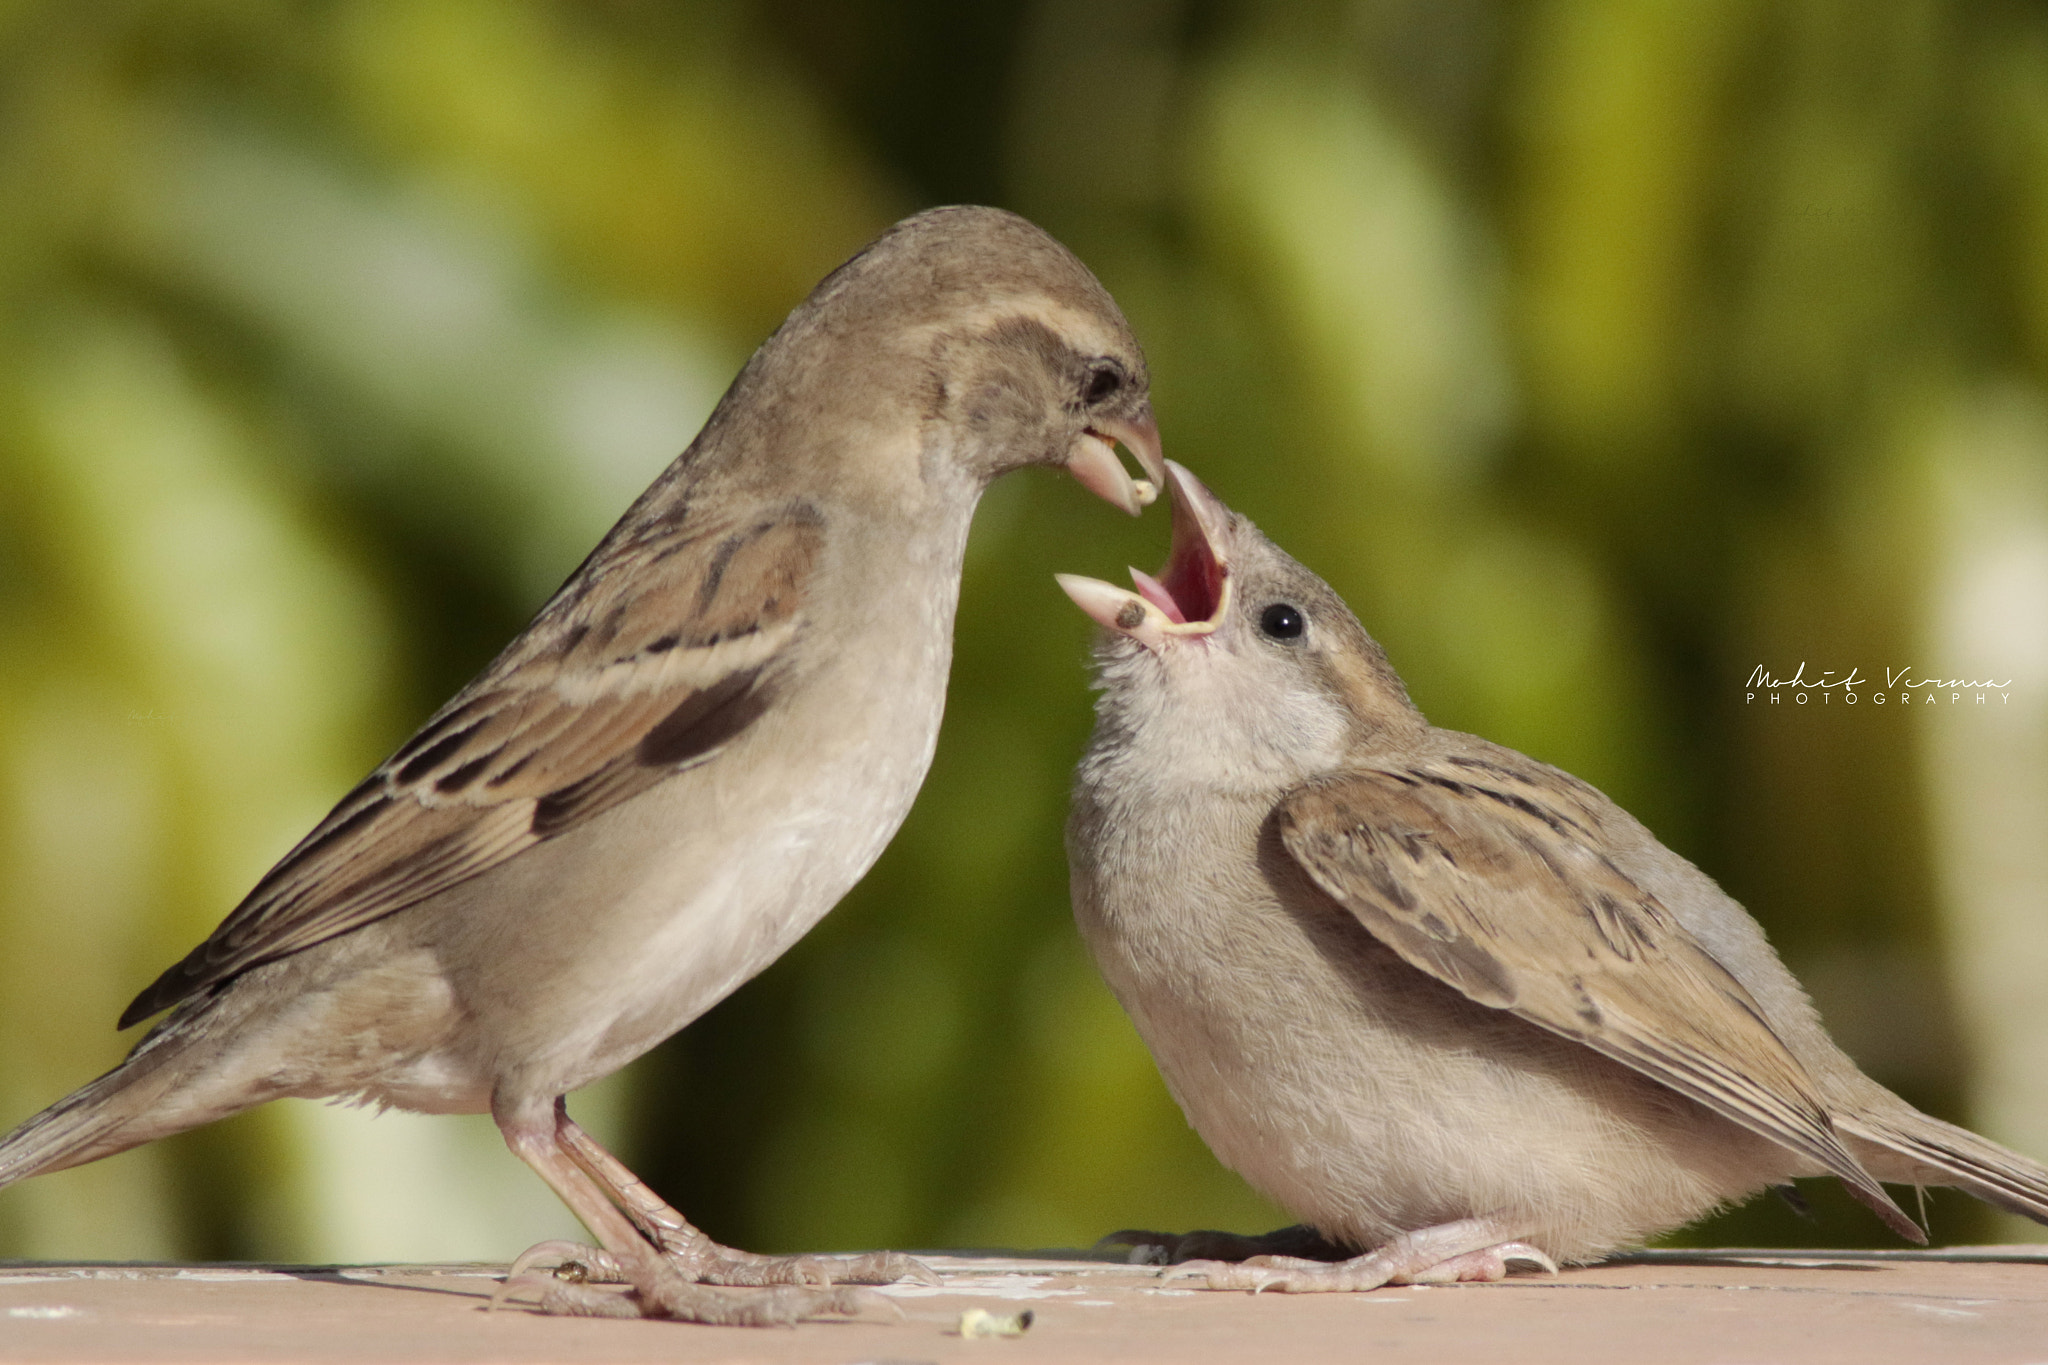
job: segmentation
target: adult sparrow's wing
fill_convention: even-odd
[[[682,770],[705,763],[774,704],[822,545],[823,522],[810,506],[795,503],[748,518],[689,518],[610,539],[503,654],[349,795],[265,876],[211,936],[138,996],[120,1019],[124,1028],[259,964],[297,952],[439,893],[574,827]]]
[[[1540,769],[1487,759],[1433,758],[1356,770],[1309,783],[1283,799],[1276,822],[1284,846],[1321,888],[1406,961],[1487,1006],[1503,1009],[1615,1059],[1728,1118],[1823,1163],[1904,1237],[1926,1240],[1838,1138],[1809,1074],[1773,1030],[1750,994],[1657,900],[1606,856],[1587,799]]]

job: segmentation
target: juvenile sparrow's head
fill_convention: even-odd
[[[1268,540],[1249,520],[1225,506],[1181,465],[1166,463],[1173,507],[1171,552],[1159,576],[1130,569],[1136,592],[1075,575],[1056,575],[1062,589],[1105,630],[1095,649],[1103,718],[1132,749],[1178,765],[1182,777],[1204,768],[1213,776],[1295,781],[1338,767],[1346,754],[1387,734],[1425,725],[1382,650],[1332,588]]]
[[[1083,264],[1051,236],[1018,215],[990,208],[961,206],[931,210],[900,222],[827,278],[757,355],[727,400],[799,429],[786,444],[836,451],[843,462],[871,462],[887,482],[901,469],[927,482],[943,479],[974,498],[992,479],[1026,465],[1063,466],[1092,491],[1134,515],[1154,499],[1164,469],[1143,354],[1115,302]],[[1147,477],[1133,480],[1114,451],[1118,441],[1132,451]],[[915,459],[902,460],[904,440],[916,441]]]

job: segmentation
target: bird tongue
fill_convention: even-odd
[[[1139,569],[1131,566],[1129,573],[1140,594],[1163,612],[1176,624],[1186,624],[1187,618],[1173,595],[1159,580]]]

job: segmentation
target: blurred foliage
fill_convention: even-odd
[[[1994,0],[1298,0],[1048,0],[956,6],[923,0],[15,0],[0,7],[0,925],[0,1119],[22,1117],[119,1058],[110,1021],[344,791],[502,644],[696,426],[742,359],[821,275],[896,217],[932,202],[997,201],[1040,220],[1097,268],[1148,346],[1168,449],[1348,595],[1434,719],[1518,746],[1597,782],[1752,906],[1859,1059],[1914,1101],[2048,1154],[2048,915],[2048,416],[2048,15]],[[1190,1134],[1069,928],[1060,837],[1068,770],[1086,738],[1085,627],[1048,578],[1161,557],[1161,519],[1130,523],[1051,475],[1011,478],[986,499],[970,551],[949,717],[925,795],[873,875],[800,947],[677,1039],[573,1105],[718,1238],[754,1248],[1076,1244],[1123,1225],[1259,1227],[1281,1222]],[[0,1195],[0,1251],[33,1256],[504,1257],[565,1221],[483,1122],[284,1105]],[[1745,702],[1745,677],[1799,665],[2020,678],[2003,714]],[[1820,1190],[1814,1226],[1765,1200],[1686,1234],[1705,1241],[1883,1241],[1873,1219]],[[1936,1238],[1985,1236],[1989,1219],[1943,1198]]]

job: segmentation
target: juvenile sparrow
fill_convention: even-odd
[[[563,1199],[605,1249],[580,1259],[631,1280],[638,1312],[704,1321],[770,1323],[854,1306],[855,1295],[807,1285],[894,1279],[915,1265],[902,1257],[770,1259],[727,1250],[696,1231],[568,1118],[563,1094],[613,1071],[685,1026],[784,952],[864,874],[903,819],[934,755],[969,519],[991,480],[1026,465],[1064,466],[1085,486],[1133,514],[1151,497],[1120,465],[1112,440],[1163,475],[1143,356],[1112,299],[1075,257],[1028,221],[998,210],[956,206],[906,219],[828,277],[748,362],[689,448],[644,493],[517,639],[286,854],[213,934],[128,1006],[123,1028],[169,1009],[122,1064],[0,1139],[0,1185],[89,1161],[285,1096],[338,1097],[426,1113],[491,1112],[510,1147]],[[626,1300],[560,1285],[550,1304],[570,1311],[614,1311]],[[732,1294],[707,1285],[784,1285],[763,1294]]]
[[[1877,1182],[1953,1185],[2000,1207],[2048,1222],[2048,1169],[1965,1130],[1922,1114],[1864,1075],[1827,1035],[1813,1006],[1744,909],[1601,793],[1559,769],[1424,719],[1383,653],[1337,595],[1174,464],[1172,554],[1158,579],[1133,571],[1137,592],[1063,575],[1061,586],[1100,625],[1098,724],[1079,770],[1068,837],[1075,916],[1104,976],[1142,1034],[1186,1117],[1220,1159],[1309,1226],[1266,1239],[1119,1233],[1114,1241],[1150,1240],[1208,1288],[1359,1291],[1390,1283],[1499,1278],[1511,1263],[1585,1262],[1795,1177],[1833,1174],[1905,1238],[1926,1240]],[[1332,1265],[1281,1254],[1319,1241],[1354,1257]]]

